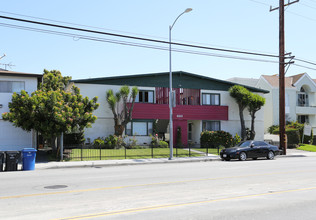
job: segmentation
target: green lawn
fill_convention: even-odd
[[[213,148],[205,149],[207,148],[193,148],[193,150],[198,151],[205,153],[211,154],[218,155],[218,150]],[[219,151],[220,152],[222,148],[220,148]]]
[[[81,160],[81,156],[85,160],[108,160],[121,159],[125,159],[125,149],[82,149],[84,150],[78,149],[72,149],[69,157],[66,161],[77,161]],[[170,153],[170,148],[153,148],[153,153],[151,148],[146,149],[126,149],[126,159],[135,159],[152,158],[152,153],[154,158],[162,158],[169,157]],[[189,151],[182,149],[174,149],[174,157],[178,156],[179,157],[189,157]],[[190,157],[205,156],[202,154],[196,153],[191,151]]]
[[[307,151],[314,152],[316,152],[316,146],[314,145],[302,144],[302,146],[301,144],[299,148],[296,149]]]

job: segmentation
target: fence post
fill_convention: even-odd
[[[189,157],[191,157],[191,147],[189,145]]]
[[[126,146],[124,146],[125,152],[125,159],[127,159],[127,153]]]
[[[208,156],[208,152],[209,146],[207,144],[206,149],[206,156]]]
[[[83,144],[81,144],[81,162],[83,159]]]
[[[100,160],[102,160],[101,157],[101,143],[100,145],[100,152],[99,150],[100,154]]]
[[[152,144],[151,147],[152,158],[154,158],[154,154],[153,149],[154,148]]]

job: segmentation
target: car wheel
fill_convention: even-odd
[[[245,161],[247,158],[247,154],[245,152],[241,152],[239,156],[239,160],[241,161]]]
[[[257,160],[257,157],[254,157],[253,160]]]
[[[230,161],[230,158],[225,158],[225,161]]]
[[[273,151],[269,151],[267,157],[267,159],[271,160],[274,159],[274,155],[275,156]]]

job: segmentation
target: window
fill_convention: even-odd
[[[135,102],[144,103],[153,103],[154,101],[154,91],[140,90],[137,96],[136,97]]]
[[[309,106],[309,101],[307,91],[306,93],[303,87],[300,90],[299,94],[298,92],[297,101],[297,106],[300,106],[305,107]]]
[[[125,131],[126,135],[133,136],[133,135],[138,136],[147,136],[151,134],[153,134],[153,122],[151,121],[134,121],[127,124],[126,127]]]
[[[18,93],[22,91],[20,90],[25,90],[25,82],[19,81],[0,81],[0,93],[11,93],[18,92]]]
[[[267,144],[265,142],[261,141],[255,141],[253,142],[254,146],[267,146]]]
[[[220,105],[220,94],[215,94],[203,93],[202,96],[202,105]]]
[[[220,129],[220,121],[203,121],[202,128],[203,131],[207,131],[205,130],[212,131],[219,131]]]
[[[307,123],[309,123],[309,119],[308,115],[298,115],[298,117],[297,121],[302,124]]]

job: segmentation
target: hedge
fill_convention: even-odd
[[[286,129],[287,140],[288,148],[293,148],[297,147],[297,146],[300,142],[300,137],[299,130],[297,129]],[[278,134],[279,136],[279,130],[277,129],[273,131],[273,134]]]
[[[202,148],[216,148],[220,146],[221,145],[227,148],[232,146],[234,142],[234,140],[231,134],[227,132],[223,131],[205,131],[201,133],[200,142]]]

